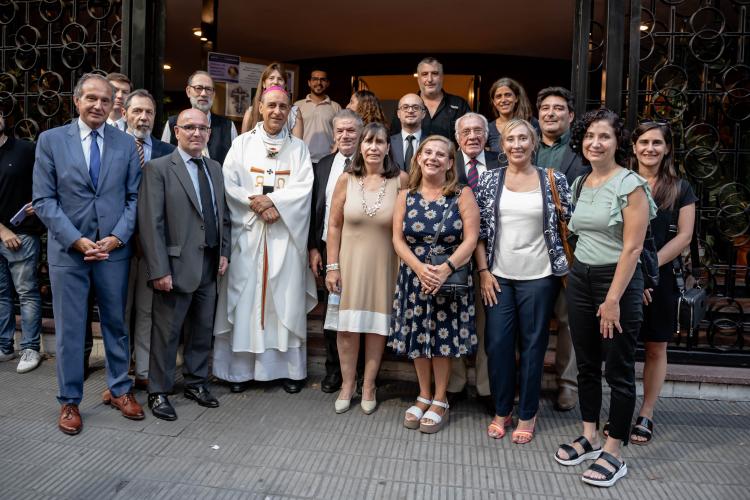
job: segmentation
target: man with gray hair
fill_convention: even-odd
[[[126,310],[126,330],[130,326],[134,307],[135,311],[134,327],[131,337],[134,349],[135,371],[135,379],[134,384],[137,389],[146,389],[148,384],[148,375],[152,308],[153,290],[148,285],[147,265],[136,233],[134,257],[131,259]],[[146,89],[136,89],[125,98],[123,107],[127,128],[126,133],[134,138],[141,168],[149,161],[170,154],[176,147],[152,137],[155,115],[155,99]]]
[[[473,191],[477,188],[480,176],[486,171],[500,168],[497,158],[494,154],[485,155],[485,150],[488,134],[488,123],[485,117],[477,113],[469,112],[460,117],[456,122],[456,127],[455,137],[459,145],[459,150],[456,154],[456,167],[460,184],[467,184]],[[479,287],[476,287],[476,331],[479,340],[475,364],[477,393],[490,412],[490,387],[487,366],[487,357],[484,349],[485,317]],[[455,358],[452,363],[452,372],[448,388],[449,398],[456,400],[465,394],[465,388],[467,381],[467,371],[464,358]],[[475,266],[474,283],[479,283],[479,277]],[[491,412],[494,416],[494,407]]]
[[[189,99],[192,108],[200,110],[207,115],[211,131],[207,145],[202,154],[223,164],[225,158],[233,141],[238,135],[235,125],[231,120],[219,115],[213,115],[211,111],[216,90],[213,80],[206,71],[199,70],[191,74],[187,81],[186,94]],[[177,140],[173,132],[177,119],[177,115],[171,115],[165,125],[161,140],[176,146]]]
[[[58,428],[66,434],[78,434],[83,426],[78,407],[83,397],[84,344],[87,301],[83,300],[92,287],[98,303],[101,329],[105,349],[107,382],[111,396],[110,403],[129,419],[144,419],[143,410],[132,394],[132,381],[128,376],[129,358],[128,339],[124,315],[129,264],[132,253],[132,236],[135,228],[138,191],[141,171],[134,141],[123,132],[105,123],[114,101],[114,88],[102,75],[87,73],[80,78],[74,90],[74,102],[80,117],[71,123],[45,131],[39,137],[33,174],[33,207],[38,217],[48,228],[47,254],[52,288],[57,360],[58,400],[61,406]]]
[[[356,149],[363,126],[360,116],[349,109],[344,109],[337,112],[332,119],[333,136],[336,152],[323,157],[314,168],[314,179],[312,191],[311,217],[308,238],[309,265],[316,277],[320,276],[326,261],[327,228],[334,188],[339,177],[349,166]],[[324,330],[326,353],[326,375],[321,383],[321,391],[329,393],[333,393],[341,387],[342,379],[337,349],[336,331]],[[327,301],[327,293],[323,292],[323,299]]]
[[[432,57],[427,57],[420,61],[417,67],[417,78],[420,91],[419,95],[423,101],[426,109],[421,128],[425,137],[436,134],[452,139],[454,135],[455,125],[457,118],[469,112],[470,109],[465,99],[455,95],[449,94],[443,91],[443,66],[438,60]],[[392,120],[391,133],[396,134],[400,132],[401,128],[399,117],[397,116]]]

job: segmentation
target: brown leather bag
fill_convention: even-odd
[[[575,260],[573,254],[574,250],[569,242],[569,231],[567,223],[563,217],[562,207],[559,193],[556,186],[553,169],[546,169],[547,171],[548,184],[549,184],[556,210],[558,223],[558,228],[562,242],[563,248],[570,268]],[[563,286],[567,286],[567,275],[562,278]]]

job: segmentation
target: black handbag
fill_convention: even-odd
[[[659,268],[657,251],[651,228],[651,223],[649,221],[640,256],[640,259],[644,281],[644,288],[656,288],[659,283]],[[575,205],[580,195],[584,184],[590,172],[582,176],[577,184],[573,201]],[[574,233],[570,232],[568,236],[568,243],[574,252],[578,238]]]
[[[454,298],[462,296],[468,295],[469,291],[469,265],[467,264],[458,268],[452,272],[438,290],[437,295]],[[426,260],[429,263],[436,266],[445,263],[451,255],[447,253],[435,254],[433,250],[444,225],[446,219],[451,210],[458,200],[458,195],[456,195],[448,207],[444,210],[442,219],[433,238]]]

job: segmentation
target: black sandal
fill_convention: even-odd
[[[585,436],[580,436],[574,440],[573,443],[578,443],[582,446],[584,453],[579,455],[578,451],[572,446],[568,444],[561,444],[558,451],[561,450],[568,454],[568,459],[562,459],[556,451],[554,456],[555,460],[562,465],[567,466],[577,465],[586,460],[596,460],[602,452],[601,446],[595,450]]]
[[[630,442],[636,445],[646,445],[652,440],[653,434],[654,422],[646,416],[638,416],[634,425],[631,431]],[[633,440],[634,436],[641,438],[640,440]]]
[[[596,479],[583,476],[582,477],[583,482],[598,487],[612,487],[619,479],[627,474],[627,467],[625,462],[618,459],[611,454],[607,452],[602,451],[599,458],[604,460],[614,467],[613,471],[604,466],[596,463],[593,464],[587,469],[593,472],[600,474],[605,477],[602,479]]]

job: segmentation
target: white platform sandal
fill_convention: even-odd
[[[445,412],[442,416],[430,410],[426,411],[420,421],[419,428],[420,432],[430,434],[440,431],[447,421],[448,415],[449,403],[437,400],[433,400],[431,404],[440,407],[445,408]],[[421,421],[426,420],[426,419],[431,420],[433,424],[427,424]]]
[[[406,428],[414,430],[420,428],[420,421],[424,414],[424,410],[415,405],[413,405],[405,411],[406,415],[411,415],[415,417],[414,421],[405,417],[404,420],[404,425]],[[434,402],[421,397],[417,397],[416,400],[421,403],[428,405],[429,406]]]

